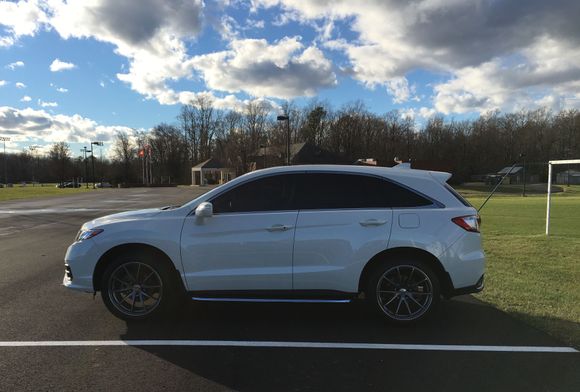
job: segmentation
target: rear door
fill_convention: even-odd
[[[357,292],[360,272],[366,263],[376,254],[387,249],[392,223],[392,212],[387,199],[389,188],[389,183],[378,177],[355,174],[329,173],[300,174],[297,184],[296,200],[299,211],[295,233],[293,267],[293,286],[295,290],[329,290],[347,292]]]

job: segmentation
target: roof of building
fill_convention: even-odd
[[[216,169],[225,168],[225,166],[218,160],[214,158],[211,158],[207,160],[198,164],[193,167],[195,169]]]
[[[511,166],[506,166],[508,167],[505,167],[496,173],[499,174],[504,174],[508,173],[508,170],[510,173],[511,174],[509,175],[518,173],[519,171],[523,169],[524,168],[520,166],[516,166],[512,169],[510,168],[512,168]]]

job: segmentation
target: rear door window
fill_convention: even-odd
[[[414,207],[432,205],[431,201],[416,193],[399,185],[382,178],[364,175],[335,173],[308,173],[300,176],[297,185],[296,201],[298,209],[342,209]]]

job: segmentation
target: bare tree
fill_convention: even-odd
[[[131,175],[131,167],[136,155],[134,146],[126,132],[120,131],[115,134],[113,149],[114,159],[122,164],[123,170],[123,179],[125,183],[129,182]]]

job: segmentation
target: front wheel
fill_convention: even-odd
[[[389,321],[396,324],[407,324],[419,321],[427,316],[439,301],[440,291],[438,278],[424,262],[411,260],[397,260],[382,265],[375,270],[369,280],[367,291],[369,300],[374,308]]]
[[[167,312],[175,302],[177,290],[173,281],[170,269],[164,263],[154,259],[150,254],[136,254],[134,255],[124,255],[117,258],[108,266],[103,275],[101,286],[101,296],[108,309],[117,317],[127,321],[136,321],[148,319],[159,316]]]

